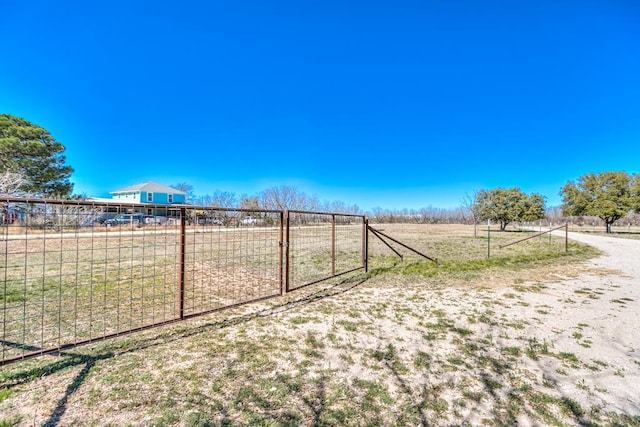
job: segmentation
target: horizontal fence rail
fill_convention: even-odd
[[[541,231],[533,235],[504,244],[498,246],[500,249],[508,247],[528,240],[541,236],[545,234],[550,234],[554,231],[564,229],[565,233],[565,237],[564,242],[565,252],[568,252],[568,222],[567,224],[550,229],[545,231]],[[535,231],[534,229],[530,231]]]
[[[214,311],[278,296],[286,292],[362,268],[366,263],[366,230],[364,216],[306,212],[212,208],[183,205],[163,205],[46,200],[0,199],[0,216],[5,219],[0,225],[0,307],[2,319],[0,364],[168,323]]]

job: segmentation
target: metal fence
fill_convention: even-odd
[[[105,203],[78,201],[6,199],[0,201],[0,307],[2,319],[0,364],[191,317],[276,296],[336,276],[364,268],[366,264],[366,220],[364,216],[308,212],[226,209],[208,207]]]
[[[332,277],[348,273],[366,266],[366,248],[365,244],[366,222],[364,216],[340,214],[297,211],[286,211],[286,218],[287,244],[286,270],[288,278],[286,290],[291,291],[324,280],[328,277]]]

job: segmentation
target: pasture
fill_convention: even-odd
[[[472,227],[455,225],[372,225],[439,261],[438,265],[404,251],[403,261],[370,235],[369,273],[357,272],[303,288],[279,297],[259,301],[32,359],[0,368],[0,422],[4,425],[173,425],[196,426],[221,425],[444,425],[461,424],[512,425],[516,423],[555,425],[640,425],[632,406],[608,397],[601,385],[594,386],[588,375],[622,377],[630,372],[619,361],[601,356],[587,357],[592,341],[591,325],[584,323],[565,328],[553,321],[561,313],[559,303],[576,308],[619,291],[614,287],[570,287],[564,282],[587,274],[597,279],[610,274],[588,264],[598,251],[573,241],[564,253],[564,238],[541,236],[501,250],[498,246],[532,233],[518,230],[490,233],[491,255],[488,259],[486,227],[474,237]],[[318,252],[309,266],[326,266],[327,254]],[[164,275],[162,256],[149,266]],[[213,278],[203,280],[198,287],[212,286]],[[94,256],[102,267],[101,249]],[[125,302],[136,300],[129,294],[123,294]],[[143,308],[157,317],[161,312]],[[135,273],[125,279],[136,282]],[[203,270],[216,271],[213,265]],[[265,263],[258,271],[268,270]]]

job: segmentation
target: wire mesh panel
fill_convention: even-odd
[[[0,230],[0,268],[2,305],[1,360],[23,357],[109,336],[150,325],[162,323],[176,318],[176,283],[178,275],[179,215],[165,207],[153,207],[154,215],[136,214],[132,205],[101,205],[77,202],[35,202],[7,203],[0,207],[3,212],[11,212],[13,221],[5,223]],[[156,221],[155,216],[164,218]]]
[[[289,291],[364,267],[364,217],[355,215],[288,211],[288,278],[287,291]]]
[[[212,208],[181,205],[155,205],[144,203],[97,203],[86,201],[3,199],[0,203],[0,304],[2,322],[0,336],[0,363],[4,363],[221,309],[280,295],[284,289],[291,290],[365,267],[365,220],[364,216],[302,212],[286,213],[280,211]]]
[[[197,216],[196,226],[186,232],[184,298],[184,315],[188,316],[279,295],[282,287],[281,251],[282,231],[282,213],[265,211],[253,212],[199,208],[198,212],[192,209],[187,215]]]
[[[364,245],[364,217],[352,216],[335,215],[335,270],[336,274],[343,273],[358,268],[364,267],[365,260]]]

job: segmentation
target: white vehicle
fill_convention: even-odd
[[[162,216],[145,215],[144,219],[144,223],[147,224],[156,224],[161,225],[159,224],[164,224],[167,222],[167,218]]]
[[[250,217],[246,217],[239,221],[240,226],[241,225],[254,225],[258,223],[258,220],[254,218]]]

